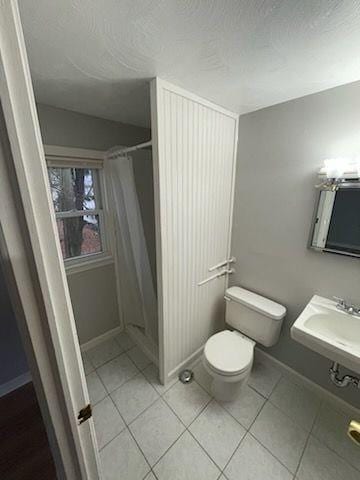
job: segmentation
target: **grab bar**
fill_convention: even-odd
[[[227,274],[231,274],[235,271],[232,269],[227,269],[213,275],[202,281],[198,283],[198,286],[201,286],[215,279],[225,275]]]
[[[232,263],[236,262],[236,258],[234,257],[229,258],[231,259],[224,260],[224,261],[217,264],[209,268],[208,271],[210,272],[222,267],[226,266]]]

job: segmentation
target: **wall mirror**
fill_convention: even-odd
[[[336,185],[326,185],[321,187],[316,208],[310,242],[310,247],[319,251],[321,251],[360,257],[360,181],[345,181]]]

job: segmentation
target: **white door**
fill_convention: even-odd
[[[0,190],[1,206],[0,219],[2,250],[6,252],[8,262],[11,266],[16,286],[23,309],[30,344],[34,350],[35,367],[33,373],[42,385],[46,405],[54,432],[54,438],[67,480],[95,480],[99,478],[99,460],[92,418],[79,425],[78,415],[81,409],[89,404],[89,400],[71,305],[48,185],[46,166],[18,8],[15,0],[0,1],[0,96],[10,150],[2,154],[0,165]],[[19,217],[15,207],[19,207],[22,213]],[[17,206],[13,196],[18,194]],[[11,169],[13,178],[8,178]],[[22,218],[24,224],[19,223]]]
[[[237,115],[162,80],[156,78],[152,84],[152,117],[154,161],[155,200],[157,233],[157,258],[160,342],[160,375],[165,382],[185,364],[198,355],[209,336],[223,326],[224,296],[228,278],[225,266],[214,268],[229,259],[238,123]]]

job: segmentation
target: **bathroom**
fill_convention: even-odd
[[[60,353],[65,364],[74,366],[81,395],[91,404],[90,413],[76,429],[83,449],[88,478],[114,480],[218,479],[223,480],[320,480],[357,479],[360,475],[360,289],[360,238],[354,226],[359,220],[360,136],[360,75],[355,48],[360,38],[355,2],[333,8],[323,1],[315,7],[291,8],[291,2],[270,2],[268,7],[249,2],[192,6],[172,0],[166,8],[158,2],[106,2],[105,8],[94,1],[58,3],[18,1],[36,106],[36,123],[44,153],[38,168],[46,168],[52,223],[57,229],[48,233],[48,246],[61,255],[57,266],[69,308],[69,319],[77,362],[64,350]],[[81,217],[81,250],[67,237]],[[330,246],[330,233],[341,229],[336,246]],[[284,26],[285,19],[294,21],[292,36]],[[180,45],[185,57],[172,61]],[[320,310],[322,321],[311,323]],[[251,46],[252,34],[261,44]],[[351,27],[345,35],[344,17]],[[7,120],[6,101],[1,98]]]

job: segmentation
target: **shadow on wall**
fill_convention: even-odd
[[[3,272],[0,267],[0,366],[0,396],[7,383],[14,381],[29,371],[27,361],[18,329],[15,317],[10,300]]]

